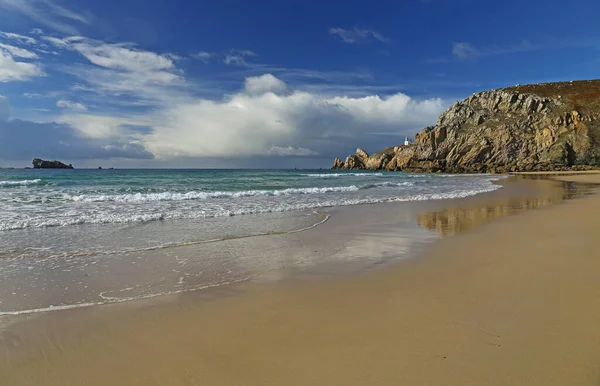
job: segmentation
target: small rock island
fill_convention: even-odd
[[[425,128],[413,138],[415,142],[391,147],[370,155],[360,149],[343,160],[335,158],[332,169],[359,169],[416,172],[473,173],[501,173],[523,171],[551,171],[596,169],[600,167],[600,80],[566,82],[523,85],[476,93],[461,102],[457,102],[438,117],[436,125]]]
[[[56,160],[52,161],[43,160],[38,158],[34,158],[32,162],[34,170],[35,169],[74,169],[74,168],[71,163],[67,165],[61,162]]]

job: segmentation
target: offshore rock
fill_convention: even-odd
[[[48,161],[37,158],[34,158],[32,162],[34,169],[74,169],[72,165],[72,164],[67,165],[59,161],[53,160],[55,161]]]
[[[535,84],[481,92],[453,105],[439,116],[435,125],[425,128],[416,135],[412,144],[387,148],[370,156],[360,148],[344,162],[335,163],[333,168],[346,169],[394,170],[416,172],[447,172],[452,173],[534,171],[553,170],[584,170],[600,167],[600,80],[557,83]]]

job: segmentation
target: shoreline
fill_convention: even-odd
[[[477,221],[426,246],[418,258],[393,260],[383,268],[356,274],[327,276],[327,280],[286,280],[265,284],[249,283],[157,299],[24,317],[1,333],[0,372],[16,385],[33,384],[42,379],[51,384],[134,384],[196,384],[327,384],[500,384],[529,380],[528,384],[544,384],[541,380],[555,381],[558,351],[552,351],[555,371],[531,357],[518,358],[535,362],[536,378],[527,378],[527,366],[508,355],[549,345],[543,340],[536,340],[533,346],[518,347],[519,340],[537,337],[541,330],[543,337],[566,345],[565,336],[553,336],[550,330],[559,324],[546,325],[525,305],[537,304],[534,311],[560,318],[543,300],[553,280],[564,281],[564,291],[579,295],[579,283],[561,278],[562,271],[575,270],[551,252],[553,243],[561,247],[594,244],[588,235],[598,221],[590,217],[600,201],[598,194],[557,205],[550,199],[531,199],[523,204],[504,196],[502,190],[425,207],[423,213],[433,213],[431,232],[453,221]],[[531,228],[531,223],[555,232],[561,221],[570,222],[571,228],[587,222],[592,229],[577,235],[570,228],[562,241]],[[585,326],[577,326],[575,316],[569,316],[570,334],[588,332],[589,342],[576,340],[588,348],[598,335],[583,328],[600,318],[591,308]],[[553,260],[548,272],[533,268],[545,260],[531,251],[529,243],[544,249]],[[505,249],[515,248],[532,261],[523,261],[522,272],[511,270],[521,265]],[[600,359],[582,346],[576,348],[582,353],[567,350],[570,357]],[[567,180],[600,182],[599,176],[566,176]],[[534,300],[514,298],[517,289],[529,291]],[[582,295],[591,300],[600,290],[588,282],[590,293]],[[563,375],[584,375],[569,366]],[[592,378],[593,364],[587,364],[585,375]],[[532,231],[529,240],[515,229]],[[358,236],[381,242],[373,233]],[[139,357],[122,364],[126,357],[138,353]],[[483,211],[485,200],[497,202]],[[523,313],[509,316],[512,306]],[[527,321],[528,335],[518,325]],[[570,210],[586,216],[581,222]],[[595,266],[593,262],[580,258],[580,263]],[[562,302],[563,294],[549,291]],[[496,288],[500,282],[514,286]],[[504,250],[504,261],[496,256]],[[381,235],[384,228],[372,228]],[[515,370],[505,375],[500,370]],[[507,350],[504,339],[510,337]],[[465,371],[451,371],[458,366]],[[485,361],[482,354],[493,357]],[[541,207],[546,210],[526,210]],[[516,240],[512,244],[501,240]],[[577,305],[585,301],[578,297]]]
[[[433,236],[420,228],[414,221],[413,211],[437,205],[445,205],[446,200],[439,201],[426,198],[450,195],[457,197],[483,190],[495,190],[491,181],[500,177],[486,177],[451,183],[458,188],[435,191],[427,188],[428,183],[400,182],[404,186],[423,185],[423,189],[396,198],[372,198],[378,205],[347,205],[347,201],[338,202],[334,199],[327,199],[332,203],[320,210],[283,212],[270,214],[238,216],[232,219],[209,219],[202,222],[169,220],[127,225],[122,236],[113,237],[113,231],[119,227],[83,225],[73,228],[24,231],[8,234],[2,244],[15,251],[14,257],[7,254],[0,256],[0,315],[33,313],[91,306],[162,296],[252,280],[280,280],[290,272],[316,265],[354,260],[351,268],[358,271],[383,259],[395,259],[402,247],[402,256],[409,253],[410,246]],[[366,220],[372,235],[388,233],[395,227],[407,236],[392,243],[380,236],[380,244],[391,250],[383,257],[384,250],[361,267],[362,249],[354,244],[355,253],[343,253],[354,235],[365,231]],[[314,231],[324,218],[317,213],[335,213],[332,226],[322,224]],[[372,201],[359,196],[356,202]],[[456,179],[436,179],[443,182]]]

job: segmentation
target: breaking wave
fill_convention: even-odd
[[[0,187],[8,187],[23,186],[36,185],[41,183],[41,179],[35,179],[33,180],[10,181],[0,181]]]
[[[353,186],[333,187],[329,187],[291,188],[279,190],[257,190],[237,191],[229,192],[225,191],[207,192],[201,192],[193,191],[185,193],[173,192],[151,193],[142,193],[115,195],[82,195],[68,196],[67,199],[77,202],[116,202],[129,203],[155,201],[179,201],[192,200],[215,199],[266,196],[277,196],[300,195],[351,192],[359,191],[359,187],[352,185]]]
[[[379,176],[383,176],[383,173],[315,173],[311,174],[301,174],[304,176],[308,177],[325,178],[348,177],[364,177]]]

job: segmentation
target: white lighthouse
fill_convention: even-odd
[[[405,140],[404,145],[407,146],[410,144],[408,137],[405,137]]]

